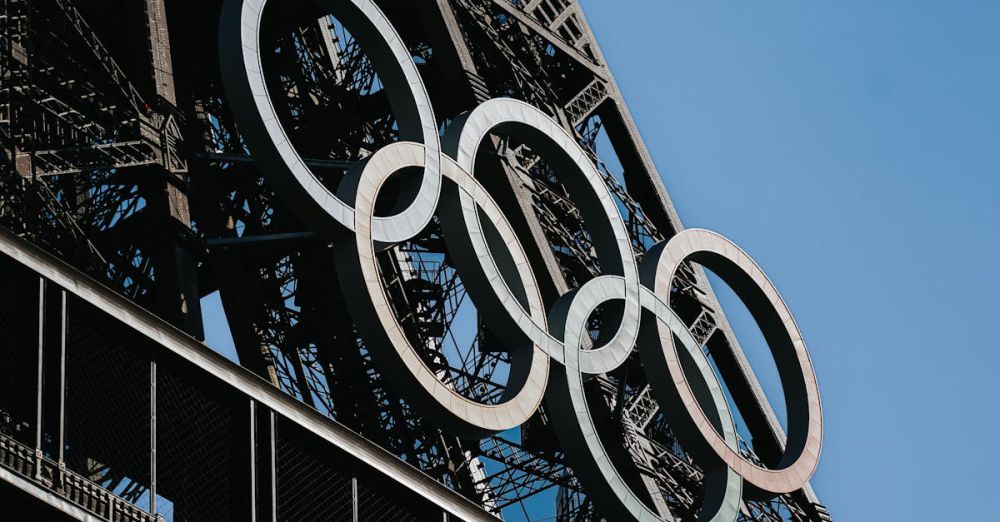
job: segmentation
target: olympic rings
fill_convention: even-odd
[[[584,151],[562,127],[535,107],[512,99],[492,99],[451,122],[441,143],[433,110],[414,62],[385,16],[371,0],[317,0],[337,16],[365,48],[376,67],[394,110],[403,141],[382,148],[350,169],[334,194],[321,184],[289,142],[268,95],[261,66],[259,32],[265,0],[226,0],[220,27],[220,51],[226,92],[241,130],[267,179],[302,219],[335,240],[337,275],[344,291],[355,297],[348,311],[390,383],[425,416],[458,436],[481,437],[520,425],[530,417],[545,398],[557,434],[573,468],[595,502],[609,515],[646,520],[660,519],[623,480],[600,438],[583,390],[584,375],[608,373],[625,362],[636,345],[654,396],[683,445],[704,471],[706,491],[698,520],[731,521],[737,517],[746,479],[752,490],[774,495],[803,488],[816,469],[822,442],[822,413],[815,375],[801,333],[774,287],[750,257],[722,235],[690,228],[653,247],[637,265],[625,223],[609,190]],[[419,235],[436,213],[451,258],[481,316],[511,353],[511,367],[507,385],[498,405],[472,401],[441,381],[409,340],[394,313],[387,289],[383,287],[376,251]],[[678,267],[687,260],[714,270],[744,301],[762,329],[777,364],[789,413],[789,433],[785,451],[775,469],[760,467],[739,454],[735,425],[719,379],[684,322],[670,309],[670,287]],[[524,248],[503,211],[475,177],[477,151],[490,133],[507,133],[525,142],[551,166],[578,206],[604,273],[559,298],[547,314],[538,283]],[[403,169],[422,169],[419,182],[404,186],[391,216],[375,216],[375,202],[386,180]],[[619,323],[606,342],[588,350],[581,346],[589,317],[601,306],[615,305]]]

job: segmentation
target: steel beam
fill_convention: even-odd
[[[490,0],[494,4],[502,9],[519,22],[536,33],[545,37],[554,46],[598,77],[605,78],[607,74],[606,68],[602,65],[603,61],[596,61],[585,55],[579,50],[566,42],[547,27],[540,23],[536,19],[515,6],[508,0]]]

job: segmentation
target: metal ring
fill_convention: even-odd
[[[576,474],[587,488],[588,493],[609,518],[631,518],[642,521],[661,520],[660,516],[644,504],[618,472],[600,439],[584,393],[583,373],[580,367],[581,356],[587,352],[580,349],[580,340],[586,333],[586,320],[601,303],[625,298],[624,285],[613,276],[601,276],[588,282],[576,292],[564,295],[551,312],[550,323],[554,335],[561,337],[565,344],[564,371],[554,371],[546,397],[553,425]],[[641,303],[644,310],[644,320],[666,325],[676,331],[704,381],[707,394],[698,398],[713,408],[712,423],[725,434],[725,440],[733,445],[737,443],[735,426],[720,384],[704,355],[683,323],[669,307],[648,289],[642,288]],[[724,464],[704,467],[706,491],[698,521],[732,522],[738,516],[742,494],[742,479]],[[645,335],[640,349],[663,350],[658,338]],[[650,383],[665,380],[667,374],[649,375]]]
[[[242,133],[268,181],[281,191],[287,205],[305,221],[331,233],[354,228],[354,209],[326,187],[307,166],[288,138],[270,98],[262,70],[260,48],[260,29],[266,0],[226,0],[220,22],[220,65],[227,96]],[[363,47],[377,69],[397,121],[401,140],[420,140],[424,146],[423,174],[419,186],[402,194],[395,215],[374,217],[371,234],[379,243],[393,243],[412,238],[428,224],[436,208],[441,186],[440,143],[436,121],[425,86],[408,50],[383,12],[370,0],[316,0],[318,4],[336,15]]]
[[[602,177],[572,136],[538,109],[517,100],[493,99],[452,122],[444,143],[454,160],[443,155],[434,113],[417,68],[393,27],[372,0],[315,0],[338,16],[367,52],[377,68],[399,126],[402,141],[383,148],[354,167],[334,194],[312,173],[288,139],[270,100],[262,71],[258,37],[266,0],[225,0],[220,27],[220,62],[227,95],[246,141],[267,178],[302,220],[337,238],[336,261],[342,287],[369,295],[349,308],[368,345],[395,386],[426,415],[459,436],[478,437],[517,426],[531,417],[545,394],[550,357],[563,362],[565,371],[552,372],[559,384],[548,389],[557,431],[582,479],[594,486],[595,497],[607,511],[646,520],[659,518],[628,489],[601,446],[582,392],[583,375],[610,372],[627,359],[641,331],[640,355],[657,399],[686,447],[703,465],[708,486],[701,519],[733,520],[743,482],[775,495],[802,488],[815,470],[822,443],[822,417],[817,382],[798,328],[773,286],[749,257],[725,238],[703,230],[687,229],[647,254],[639,274],[626,225]],[[395,317],[380,278],[374,252],[380,247],[413,238],[426,226],[438,211],[448,248],[478,309],[498,328],[512,353],[511,374],[501,404],[488,405],[469,400],[438,379],[411,345]],[[787,448],[775,470],[758,466],[739,455],[732,418],[717,378],[683,323],[669,308],[670,284],[680,263],[689,259],[717,272],[747,304],[768,340],[781,376],[790,422]],[[481,142],[492,131],[516,135],[547,161],[570,192],[592,237],[604,274],[559,299],[546,318],[536,278],[506,216],[472,175]],[[608,302],[622,305],[621,320],[607,343],[593,350],[580,350],[588,316]],[[410,166],[424,170],[418,185],[404,187],[392,216],[374,216],[374,203],[386,179]],[[689,382],[673,336],[678,336],[701,379]],[[660,384],[664,375],[670,376],[671,385]]]
[[[737,446],[719,435],[701,405],[697,403],[674,342],[674,335],[683,338],[683,332],[658,324],[659,336],[668,348],[660,356],[643,358],[647,372],[656,375],[663,371],[669,374],[675,386],[654,388],[658,399],[685,448],[702,462],[721,461],[758,489],[771,494],[789,493],[805,486],[817,466],[822,444],[822,419],[819,392],[811,361],[799,330],[787,307],[774,287],[758,266],[743,250],[721,235],[703,229],[686,229],[648,253],[641,266],[643,285],[669,300],[671,281],[683,261],[690,260],[709,268],[729,285],[747,306],[761,329],[774,357],[782,384],[788,415],[789,429],[785,451],[775,469],[764,468],[742,457]]]
[[[427,366],[410,342],[394,314],[380,276],[375,255],[376,247],[372,231],[374,203],[385,180],[400,169],[423,166],[423,145],[409,142],[398,142],[380,149],[365,165],[358,183],[344,190],[355,191],[354,197],[347,193],[342,196],[356,204],[353,237],[340,238],[335,253],[340,283],[346,290],[370,297],[357,300],[349,309],[370,350],[374,353],[393,384],[426,415],[454,433],[468,437],[481,437],[520,425],[534,413],[544,396],[550,359],[536,346],[516,346],[511,348],[511,368],[507,386],[499,404],[484,404],[468,399],[441,381],[433,370]],[[444,171],[462,191],[471,186],[478,193],[485,208],[497,208],[482,198],[485,193],[471,177],[450,161],[446,161]],[[531,310],[533,314],[543,314],[540,299],[532,303]]]
[[[621,276],[626,297],[620,324],[604,345],[584,352],[580,359],[580,370],[588,374],[604,373],[617,367],[629,356],[638,334],[640,313],[638,272],[627,228],[608,188],[590,160],[573,138],[560,125],[536,108],[518,100],[497,98],[485,102],[469,113],[455,120],[445,133],[444,148],[465,172],[474,172],[477,150],[490,131],[508,132],[529,143],[553,168],[556,174],[569,189],[582,215],[596,247],[599,262],[606,273]],[[495,255],[503,248],[514,258],[514,265],[527,267],[527,260],[520,246],[511,242],[490,242],[477,209],[477,197],[466,191],[458,194],[459,203],[448,208],[451,213],[445,223],[456,229],[452,235],[461,238],[450,252],[463,269],[463,277],[470,291],[481,295],[480,301],[494,313],[493,317],[514,326],[557,361],[562,361],[562,347],[545,328],[525,311],[521,301],[506,282],[514,276],[513,270],[500,270]],[[517,273],[523,285],[536,286],[534,275],[521,270]]]

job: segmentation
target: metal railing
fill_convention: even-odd
[[[7,231],[0,228],[0,462],[0,478],[72,517],[129,522],[220,520],[449,520],[449,515],[465,520],[496,520],[481,508],[369,441],[292,398],[154,316]]]

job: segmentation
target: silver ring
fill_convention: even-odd
[[[229,0],[224,4],[220,24],[220,65],[227,97],[242,133],[268,181],[280,191],[289,208],[302,219],[329,233],[354,229],[353,207],[324,186],[305,163],[288,138],[269,95],[262,71],[260,44],[260,28],[267,0]],[[396,118],[401,140],[417,140],[424,144],[423,174],[418,187],[401,196],[399,207],[408,195],[412,199],[394,215],[375,217],[371,231],[376,241],[387,244],[408,240],[427,226],[436,208],[441,186],[440,143],[436,121],[426,89],[408,50],[382,11],[370,0],[316,0],[318,4],[335,14],[365,49],[377,70]]]
[[[682,366],[674,339],[685,333],[660,323],[657,328],[665,349],[657,354],[642,352],[647,375],[667,374],[674,386],[654,388],[657,399],[668,416],[668,420],[687,451],[703,462],[721,461],[758,489],[771,494],[787,493],[802,488],[815,471],[822,445],[822,416],[818,386],[806,346],[795,322],[776,289],[752,259],[736,245],[719,234],[701,229],[687,229],[647,253],[641,270],[644,286],[669,299],[671,282],[681,263],[688,259],[709,268],[733,288],[757,321],[774,355],[786,402],[789,426],[785,451],[775,469],[762,467],[743,457],[737,446],[724,439],[713,426],[703,407],[695,400],[694,392]]]

